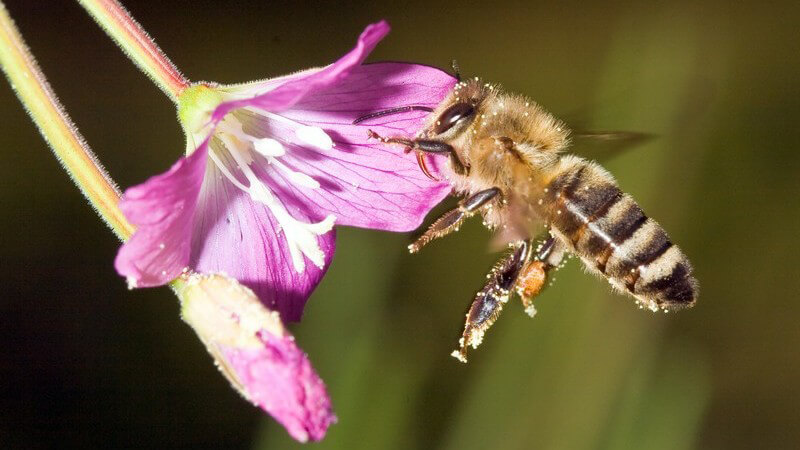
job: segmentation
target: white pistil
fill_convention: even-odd
[[[324,234],[331,230],[335,221],[335,216],[329,215],[323,221],[315,223],[306,223],[298,221],[290,215],[281,202],[277,201],[271,191],[262,183],[252,184],[249,193],[254,200],[264,204],[269,207],[271,212],[279,223],[286,239],[292,262],[296,272],[303,273],[305,269],[304,255],[310,259],[317,267],[322,268],[324,264],[324,253],[319,247],[316,236]]]

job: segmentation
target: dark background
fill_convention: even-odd
[[[456,2],[336,3],[250,1],[128,1],[126,6],[189,79],[240,82],[327,64],[351,48],[364,25],[386,17],[394,29],[369,60],[408,60],[445,67],[456,57],[465,75],[478,75],[533,98],[577,127],[643,131],[659,137],[619,155],[588,148],[583,154],[600,159],[650,215],[658,219],[692,259],[703,290],[697,307],[689,311],[666,315],[637,310],[630,299],[613,294],[604,281],[586,275],[575,260],[557,274],[558,281],[537,301],[539,316],[530,320],[512,303],[466,367],[448,356],[461,330],[464,310],[496,256],[487,251],[488,234],[476,221],[413,257],[404,250],[411,236],[342,228],[332,269],[308,304],[306,319],[292,329],[329,386],[340,421],[317,448],[537,448],[560,449],[629,448],[667,449],[796,448],[800,443],[800,356],[798,239],[800,79],[799,3],[673,2],[663,6],[591,2],[521,2],[500,7]],[[6,84],[0,90],[0,293],[0,444],[3,448],[169,446],[298,448],[277,424],[237,396],[218,373],[193,332],[179,320],[176,297],[166,288],[128,291],[111,264],[119,244],[73,187]],[[6,0],[6,4],[72,118],[119,185],[125,188],[167,168],[185,148],[173,105],[121,53],[75,2],[66,0]]]

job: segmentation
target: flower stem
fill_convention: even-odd
[[[61,106],[24,42],[1,0],[0,1],[0,64],[17,95],[62,165],[101,217],[120,239],[125,240],[133,233],[134,228],[125,218],[118,205],[120,196],[119,191],[79,133],[67,114]]]
[[[179,94],[190,84],[143,29],[139,23],[135,21],[128,11],[117,0],[77,0],[138,67],[176,103]]]

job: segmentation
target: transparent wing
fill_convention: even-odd
[[[656,138],[656,136],[648,133],[627,131],[588,131],[579,130],[571,132],[572,142],[570,152],[592,159],[599,160],[607,159],[646,143]]]

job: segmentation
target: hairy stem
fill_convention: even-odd
[[[120,196],[119,191],[79,133],[53,92],[28,49],[2,2],[0,0],[0,65],[20,100],[59,161],[69,174],[71,178],[101,217],[120,239],[124,240],[130,237],[135,228],[126,220],[118,205]]]
[[[77,0],[104,30],[139,68],[175,102],[182,91],[190,84],[160,49],[153,40],[133,18],[127,10],[116,0]]]

